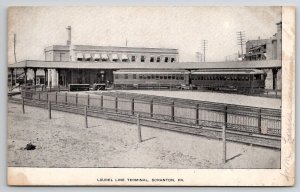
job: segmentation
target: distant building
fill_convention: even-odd
[[[274,36],[269,39],[264,39],[250,40],[246,42],[246,49],[245,60],[276,60],[280,60],[281,59],[282,37],[282,22],[278,22],[280,23],[277,23],[277,32]]]

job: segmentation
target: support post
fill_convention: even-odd
[[[150,102],[150,116],[152,119],[153,115],[153,99],[151,99]]]
[[[85,128],[88,128],[88,124],[87,113],[87,106],[84,106],[84,110],[85,122]]]
[[[27,84],[27,68],[24,68],[24,83],[26,87]]]
[[[175,114],[175,110],[174,101],[172,101],[171,106],[171,120],[174,121],[175,120],[175,116],[174,118]]]
[[[103,109],[103,95],[101,95],[100,100],[100,107],[102,111]]]
[[[140,122],[140,114],[137,114],[137,122],[138,136],[138,140],[140,144],[142,141],[141,129]]]
[[[14,90],[13,89],[13,82],[14,70],[12,67],[10,70],[11,74],[11,78],[10,87],[10,91]]]
[[[40,102],[40,95],[41,93],[39,91],[38,95],[38,99]]]
[[[132,98],[131,101],[131,115],[134,115],[134,98]]]
[[[25,113],[25,104],[24,97],[22,97],[22,111],[24,115]]]
[[[51,119],[51,101],[48,101],[48,111],[49,119]]]
[[[56,91],[55,93],[55,103],[57,104],[58,97],[58,93]]]
[[[225,128],[227,128],[228,114],[228,109],[227,104],[224,108],[224,124]]]
[[[223,147],[222,158],[222,162],[225,163],[226,163],[226,127],[225,124],[222,128],[222,141]]]
[[[37,69],[35,68],[33,69],[34,75],[34,89],[36,92],[36,83],[37,75],[36,77]]]
[[[195,124],[197,124],[198,126],[199,122],[199,104],[196,104],[195,113]]]
[[[89,107],[90,103],[90,95],[88,93],[87,98],[87,107]]]
[[[118,97],[115,97],[115,110],[117,114],[118,111]]]
[[[48,71],[45,67],[44,72],[44,83],[45,89],[47,87],[48,79]]]
[[[65,94],[65,104],[67,104],[67,91]]]
[[[77,108],[78,105],[78,94],[76,93],[75,98],[75,102]]]
[[[46,91],[46,101],[48,101],[49,100],[48,91]]]
[[[258,115],[258,132],[261,133],[261,108],[259,108]]]

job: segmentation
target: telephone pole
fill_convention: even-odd
[[[207,46],[208,41],[206,40],[202,40],[201,45],[201,46],[203,53],[203,60],[205,63],[205,58],[206,54]]]
[[[238,33],[237,31],[237,35],[238,45],[242,46],[241,47],[241,57],[243,61],[243,45],[245,44],[246,40],[245,41],[246,36],[245,38],[245,32],[243,31],[239,31]]]
[[[15,64],[17,62],[16,55],[16,34],[14,32],[14,52]]]

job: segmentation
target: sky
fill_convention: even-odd
[[[281,22],[281,7],[11,7],[8,11],[8,63],[14,63],[13,40],[14,32],[16,35],[16,53],[17,61],[28,60],[44,60],[44,48],[53,45],[66,45],[67,35],[66,26],[72,26],[72,44],[77,45],[122,46],[126,46],[126,38],[128,47],[143,47],[174,48],[179,50],[179,62],[190,62],[197,61],[196,52],[201,52],[201,40],[207,40],[206,62],[220,61],[224,61],[226,56],[231,55],[240,51],[237,38],[237,31],[245,31],[246,40],[271,38],[276,32],[277,28],[276,23]]]

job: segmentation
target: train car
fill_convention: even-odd
[[[259,90],[265,88],[265,82],[266,74],[264,71],[255,69],[211,69],[209,70],[202,70],[192,71],[190,75],[191,85],[192,88],[197,89],[224,90],[247,91]]]
[[[154,70],[144,69],[140,69],[138,70],[121,70],[115,71],[113,72],[114,78],[114,88],[122,88],[126,89],[135,88],[139,89],[140,88],[160,88],[158,89],[167,88],[182,88],[189,87],[189,73],[191,72],[184,70]]]

